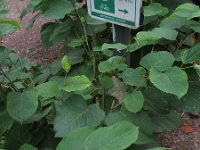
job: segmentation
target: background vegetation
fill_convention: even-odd
[[[144,21],[140,28],[132,31],[133,37],[128,46],[120,43],[112,44],[112,33],[111,24],[95,20],[88,16],[87,9],[83,2],[71,0],[30,0],[30,4],[22,13],[21,18],[30,12],[37,12],[27,27],[31,28],[36,18],[40,15],[55,20],[42,26],[41,35],[44,46],[48,48],[64,40],[65,44],[61,50],[64,55],[51,63],[44,65],[34,64],[26,58],[21,58],[14,52],[5,47],[0,46],[0,127],[1,143],[0,148],[7,150],[82,150],[94,150],[98,149],[111,150],[121,150],[125,149],[136,150],[167,150],[158,145],[153,138],[153,132],[169,131],[180,125],[181,117],[174,110],[193,113],[200,111],[199,99],[200,51],[199,37],[200,27],[199,19],[200,15],[200,9],[198,5],[188,0],[181,1],[177,0],[166,0],[155,1],[145,0],[143,10]],[[0,38],[21,26],[16,21],[4,18],[9,11],[3,7],[7,1],[0,1]],[[132,67],[128,66],[126,58],[121,56],[113,56],[113,52],[116,48],[136,54],[141,60]]]

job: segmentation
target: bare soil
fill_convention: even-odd
[[[172,150],[200,150],[200,119],[199,114],[195,114],[195,115],[185,113],[185,114],[182,115],[183,121],[183,122],[188,124],[192,127],[193,131],[188,133],[183,131],[179,128],[169,132],[164,132],[156,134],[155,137],[156,141],[162,145],[163,146],[170,148],[172,148]]]
[[[11,13],[6,17],[19,20],[21,23],[21,29],[14,32],[3,38],[3,44],[8,47],[16,51],[19,55],[23,56],[27,56],[33,60],[39,63],[46,61],[52,60],[60,56],[60,54],[58,50],[60,46],[60,45],[51,48],[47,50],[45,49],[44,48],[40,39],[40,34],[41,26],[45,23],[49,21],[41,17],[38,18],[35,23],[32,29],[26,31],[26,27],[28,23],[34,15],[35,14],[29,14],[24,18],[21,20],[19,19],[20,13],[24,7],[25,9],[28,3],[28,0],[21,1],[19,0],[10,0],[7,6],[11,11]],[[164,132],[155,134],[155,139],[162,145],[166,147],[172,148],[174,150],[200,150],[200,118],[197,114],[197,116],[185,114],[183,116],[183,121],[191,125],[193,129],[193,131],[189,133],[186,133],[180,130],[180,128],[177,129],[169,132]]]
[[[44,48],[41,41],[40,34],[41,26],[45,23],[51,21],[45,19],[41,17],[38,17],[32,28],[28,30],[26,30],[27,25],[35,14],[29,14],[26,16],[21,20],[20,19],[20,14],[24,8],[26,8],[28,4],[28,0],[10,0],[7,6],[11,11],[7,16],[9,18],[18,20],[21,24],[21,29],[13,32],[7,36],[3,38],[3,45],[4,45],[15,51],[21,56],[26,56],[38,63],[43,63],[41,62],[52,60],[60,56],[59,50],[58,50],[61,46],[62,45],[58,45],[53,47],[49,49],[48,50]]]

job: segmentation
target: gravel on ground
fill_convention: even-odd
[[[7,8],[11,10],[11,11],[12,12],[7,15],[8,18],[14,19],[19,21],[21,25],[21,29],[13,32],[3,38],[3,42],[2,40],[3,45],[15,51],[21,56],[26,56],[28,57],[32,60],[38,63],[41,63],[47,61],[52,60],[60,56],[59,49],[62,45],[58,45],[53,47],[49,49],[48,50],[44,48],[42,43],[41,41],[40,34],[41,26],[46,23],[50,21],[42,17],[38,17],[34,24],[32,28],[28,30],[26,30],[26,28],[32,18],[35,14],[29,14],[25,16],[21,21],[20,18],[20,14],[24,8],[26,8],[28,4],[28,0],[10,0],[8,3]]]

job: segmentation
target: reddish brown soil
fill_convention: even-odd
[[[172,150],[200,150],[200,118],[198,114],[196,115],[192,115],[184,114],[183,117],[183,122],[184,122],[190,125],[193,129],[193,131],[189,133],[187,133],[183,131],[179,128],[175,130],[168,132],[163,132],[155,135],[155,139],[162,145],[166,147],[172,148]]]
[[[7,36],[3,38],[3,45],[4,45],[16,51],[19,55],[23,56],[27,56],[33,60],[39,63],[49,60],[50,60],[54,59],[60,55],[59,51],[58,50],[60,46],[56,46],[47,50],[43,48],[42,42],[41,42],[40,38],[40,34],[41,26],[45,23],[49,21],[41,17],[38,18],[34,24],[32,29],[26,30],[26,28],[29,22],[34,15],[35,14],[29,14],[26,16],[21,20],[19,18],[21,11],[27,6],[28,2],[28,0],[21,1],[19,0],[10,0],[7,6],[10,10],[11,8],[11,13],[6,16],[9,18],[15,19],[21,22],[21,29],[13,32]]]

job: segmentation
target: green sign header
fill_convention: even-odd
[[[88,8],[89,13],[91,17],[96,19],[101,20],[112,23],[127,27],[131,28],[135,28],[139,27],[140,16],[140,12],[142,4],[142,0],[87,0]]]

